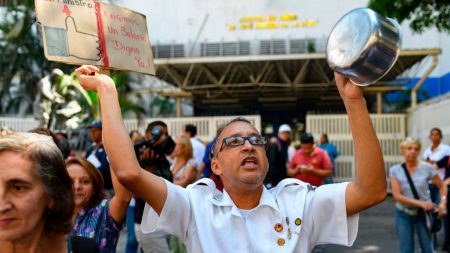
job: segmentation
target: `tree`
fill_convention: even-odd
[[[40,79],[54,68],[59,68],[63,70],[68,70],[73,67],[66,65],[47,61],[44,56],[38,25],[35,21],[35,17],[34,0],[30,0],[20,1],[20,5],[15,3],[17,1],[8,0],[6,6],[6,15],[0,18],[0,68],[2,72],[0,76],[0,113],[19,114],[30,114],[32,111],[32,107],[35,95],[37,92],[37,85]]]
[[[69,120],[69,125],[76,126],[78,122],[77,116],[81,122],[87,122],[99,118],[99,104],[97,94],[89,92],[85,94],[80,88],[73,73],[67,74],[72,72],[75,66],[49,61],[45,59],[39,24],[36,21],[34,0],[17,1],[7,0],[5,9],[0,9],[0,59],[0,67],[1,71],[0,78],[0,114],[10,114],[23,116],[34,114],[36,118],[41,120],[42,127],[60,127]],[[115,82],[119,93],[119,100],[123,113],[132,113],[138,118],[147,113],[142,104],[133,102],[129,93],[132,89],[131,82],[145,82],[145,80],[130,80],[130,74],[119,71],[111,71],[111,76]],[[169,103],[156,103],[155,107],[161,107],[161,113],[167,113]],[[83,113],[74,113],[78,107],[74,102],[78,102]],[[51,88],[50,90],[42,90],[44,84]],[[57,74],[54,80],[50,80],[52,74]],[[54,69],[59,69],[62,71],[53,73]],[[61,110],[65,108],[71,110]],[[148,111],[153,108],[147,108]]]
[[[75,73],[65,74],[60,69],[54,69],[50,74],[42,78],[38,84],[39,89],[34,104],[34,117],[40,121],[40,126],[51,129],[68,129],[72,130],[78,128],[82,122],[90,121],[93,119],[100,120],[100,107],[97,93],[85,91],[78,82]],[[122,113],[132,112],[139,118],[145,111],[142,107],[131,102],[127,95],[129,88],[129,83],[128,76],[122,72],[115,72],[111,75],[117,87]]]
[[[450,33],[450,1],[446,0],[407,0],[409,1],[401,0],[370,0],[368,7],[384,16],[394,18],[400,23],[405,20],[411,20],[410,28],[417,33],[421,33],[425,30],[434,26],[441,32],[445,32]]]

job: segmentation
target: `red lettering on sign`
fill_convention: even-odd
[[[123,26],[121,28],[122,35],[125,37],[132,39],[141,41],[145,41],[145,37],[146,36],[135,33],[131,27]]]
[[[113,40],[114,49],[118,50],[119,51],[124,51],[126,55],[132,55],[130,54],[140,55],[140,51],[139,48],[133,47],[126,45],[123,43],[119,41],[115,40]]]

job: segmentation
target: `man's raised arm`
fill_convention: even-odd
[[[346,192],[346,203],[347,215],[349,216],[376,204],[384,200],[387,194],[386,179],[383,156],[380,145],[371,121],[363,94],[363,88],[353,84],[349,79],[339,74],[335,73],[336,84],[345,106],[348,116],[352,133],[354,146],[355,168],[355,178],[354,182],[350,183]]]
[[[121,184],[136,196],[149,203],[158,214],[162,211],[167,195],[167,187],[162,179],[146,171],[141,169],[134,152],[133,146],[123,122],[120,106],[118,100],[118,94],[112,79],[108,76],[103,74],[99,74],[99,70],[96,66],[83,65],[75,70],[78,79],[83,88],[87,90],[97,92],[100,100],[103,130],[103,142],[109,158],[111,167],[114,171]]]

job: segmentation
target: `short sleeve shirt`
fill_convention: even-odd
[[[420,198],[421,199],[427,201],[431,200],[428,186],[428,182],[433,176],[437,174],[437,171],[433,167],[433,166],[420,160],[418,166],[416,170],[411,176],[411,178],[414,183],[416,189]],[[411,188],[404,170],[400,163],[391,167],[389,173],[391,178],[395,178],[399,182],[402,194],[410,198],[414,198]]]
[[[323,150],[319,148],[315,147],[313,153],[310,155],[303,153],[301,149],[297,151],[292,159],[289,164],[290,169],[294,168],[299,165],[304,165],[311,166],[315,169],[322,170],[331,170],[333,166],[331,161],[327,153]],[[315,186],[319,186],[323,183],[323,178],[319,176],[303,173],[299,171],[294,177],[304,182],[310,183]]]
[[[116,225],[110,213],[109,209],[110,199],[103,199],[100,204],[99,204],[93,208],[86,208],[79,212],[75,220],[74,225],[70,234],[73,235],[81,236],[90,238],[94,238],[98,246],[101,253],[112,253],[116,252],[116,248],[118,241],[120,229]]]
[[[192,158],[185,163],[187,164],[185,164],[179,169],[175,175],[173,175],[173,179],[179,179],[183,177],[187,168],[191,167],[195,169],[193,170],[198,170],[196,160],[193,158]],[[173,164],[175,164],[176,159],[170,168],[171,172],[173,168]]]
[[[358,221],[358,213],[347,218],[345,200],[345,193],[348,183],[325,185],[317,188],[295,179],[286,179],[270,190],[263,188],[263,192],[258,206],[248,212],[245,219],[225,190],[221,192],[217,190],[212,179],[201,179],[185,189],[167,182],[168,192],[167,198],[160,216],[146,203],[141,228],[144,233],[152,233],[162,231],[176,236],[183,240],[189,252],[216,252],[300,252],[309,253],[314,245],[328,243],[351,246],[356,238]]]
[[[318,147],[326,151],[330,159],[334,166],[335,159],[339,156],[339,153],[336,147],[332,143],[328,142],[324,144],[318,144]]]
[[[205,167],[203,171],[202,172],[202,176],[206,177],[210,177],[210,176],[212,172],[211,165],[211,161],[210,154],[212,150],[212,147],[214,143],[215,139],[209,143],[206,147],[202,161],[205,165]],[[198,165],[200,165],[199,163]]]
[[[109,190],[113,189],[112,181],[109,162],[107,154],[104,148],[103,144],[101,144],[98,148],[98,149],[95,148],[95,144],[93,144],[87,150],[85,158],[89,158],[90,155],[95,155],[96,159],[100,162],[99,166],[92,164],[98,168],[102,174],[104,181],[104,188]]]
[[[423,159],[426,160],[430,160],[437,161],[441,160],[444,156],[449,155],[450,155],[450,148],[448,145],[441,143],[434,151],[434,152],[431,151],[431,147],[429,147],[424,151],[423,155]]]

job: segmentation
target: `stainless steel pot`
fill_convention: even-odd
[[[357,85],[364,86],[370,85],[383,77],[392,67],[396,61],[400,52],[401,40],[401,33],[400,26],[395,20],[383,17],[374,11],[368,8],[359,8],[351,11],[344,16],[336,23],[329,36],[327,44],[327,60],[330,67],[335,71],[345,76],[349,77],[351,81]]]

